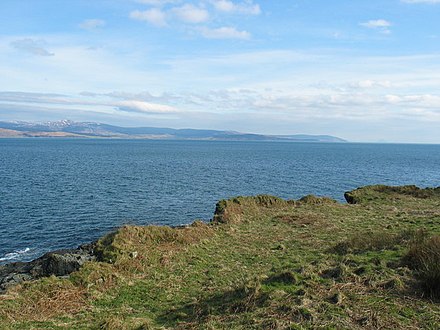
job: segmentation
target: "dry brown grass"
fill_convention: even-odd
[[[4,302],[11,302],[5,305],[0,311],[0,316],[5,318],[12,323],[22,320],[33,321],[45,321],[54,317],[67,316],[71,316],[85,309],[87,305],[86,289],[75,285],[69,281],[52,277],[43,280],[16,287],[9,291],[7,296],[3,297]]]
[[[214,224],[228,223],[229,224],[236,224],[242,222],[246,217],[243,213],[245,209],[247,215],[260,212],[262,208],[270,209],[295,205],[295,201],[287,201],[277,197],[268,195],[258,195],[254,197],[238,197],[228,200],[222,200],[216,204],[216,208],[213,220]]]
[[[134,330],[132,329],[141,330],[149,330],[156,329],[158,328],[153,326],[151,320],[143,318],[128,318],[124,315],[111,315],[100,322],[99,329],[106,330]]]
[[[125,226],[121,228],[116,232],[108,235],[98,241],[96,250],[101,260],[113,263],[122,258],[141,261],[144,258],[148,258],[149,252],[154,251],[164,251],[168,252],[180,249],[185,246],[198,243],[200,240],[208,238],[214,234],[213,226],[197,221],[193,225],[182,227],[154,226]],[[135,262],[130,265],[135,267]]]
[[[217,203],[215,213],[213,219],[213,224],[223,224],[230,223],[228,224],[239,223],[243,220],[242,219],[243,208],[238,201],[223,200]]]
[[[330,205],[337,204],[337,201],[333,199],[327,197],[323,197],[312,195],[308,195],[303,197],[298,201],[305,204],[318,205]]]
[[[213,233],[213,229],[210,225],[197,222],[196,225],[183,227],[177,227],[175,228],[163,226],[148,226],[144,227],[140,226],[124,226],[119,230],[112,243],[114,246],[122,251],[132,250],[136,249],[140,251],[147,249],[149,250],[153,247],[159,250],[164,250],[169,251],[174,247],[175,249],[187,245],[196,244],[201,240],[210,237]]]
[[[94,263],[86,263],[82,268],[80,272],[76,272],[72,274],[70,278],[74,284],[87,288],[89,297],[99,297],[103,293],[115,287],[124,280],[115,271],[114,265],[109,264],[105,263],[100,263],[96,262]]]

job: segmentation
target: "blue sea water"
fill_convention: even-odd
[[[0,139],[0,263],[32,259],[50,250],[75,247],[82,243],[93,241],[109,231],[124,224],[142,224],[178,225],[189,223],[196,219],[208,220],[212,217],[216,201],[238,195],[271,194],[290,199],[296,199],[308,194],[324,195],[343,201],[343,192],[371,184],[440,186],[440,145],[355,144],[253,142],[173,141],[78,139]]]

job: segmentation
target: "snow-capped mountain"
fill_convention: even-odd
[[[337,137],[326,135],[308,135],[300,134],[296,135],[280,136],[266,135],[236,132],[232,131],[207,130],[199,129],[180,129],[149,127],[122,127],[99,123],[89,122],[76,122],[69,120],[60,120],[41,123],[23,122],[18,121],[14,122],[0,122],[0,137],[71,137],[96,137],[119,138],[169,139],[198,140],[229,140],[252,141],[280,141],[303,142],[347,142]]]

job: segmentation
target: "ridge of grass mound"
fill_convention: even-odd
[[[10,288],[6,295],[0,295],[0,329],[379,329],[438,329],[440,325],[439,283],[440,245],[440,199],[438,189],[375,186],[358,189],[350,193],[356,200],[356,205],[339,203],[325,197],[307,196],[297,201],[288,201],[272,196],[238,197],[218,202],[213,219],[209,224],[199,221],[184,227],[148,226],[125,226],[101,238],[96,244],[97,261],[86,262],[79,270],[64,278],[49,277]]]
[[[405,197],[410,197],[422,199],[433,198],[440,198],[440,187],[434,188],[420,188],[414,185],[400,186],[372,185],[356,189],[345,193],[344,196],[346,200],[349,204],[358,204],[393,199],[397,199]]]
[[[227,200],[222,200],[217,203],[216,206],[212,223],[221,224],[229,223],[229,224],[241,222],[244,218],[246,218],[244,213],[251,214],[258,212],[260,207],[269,208],[281,207],[290,204],[295,204],[295,201],[287,201],[275,196],[267,195],[259,195],[252,197],[246,197],[240,196]]]
[[[200,221],[196,221],[189,226],[176,227],[160,226],[124,226],[114,232],[107,234],[96,242],[95,253],[100,261],[112,263],[121,258],[136,258],[139,253],[143,253],[147,255],[152,250],[166,251],[179,249],[191,244],[198,243],[201,239],[209,237],[212,233],[212,228],[205,223]]]

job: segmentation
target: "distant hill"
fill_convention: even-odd
[[[347,141],[337,137],[326,135],[306,135],[302,134],[294,135],[268,135],[245,133],[230,131],[209,130],[197,129],[180,129],[149,127],[122,127],[99,123],[89,122],[75,122],[68,120],[41,123],[23,122],[19,121],[15,122],[0,122],[0,137],[74,137],[97,138],[120,138],[143,139],[194,140],[244,141],[279,141],[302,142],[347,142]]]

